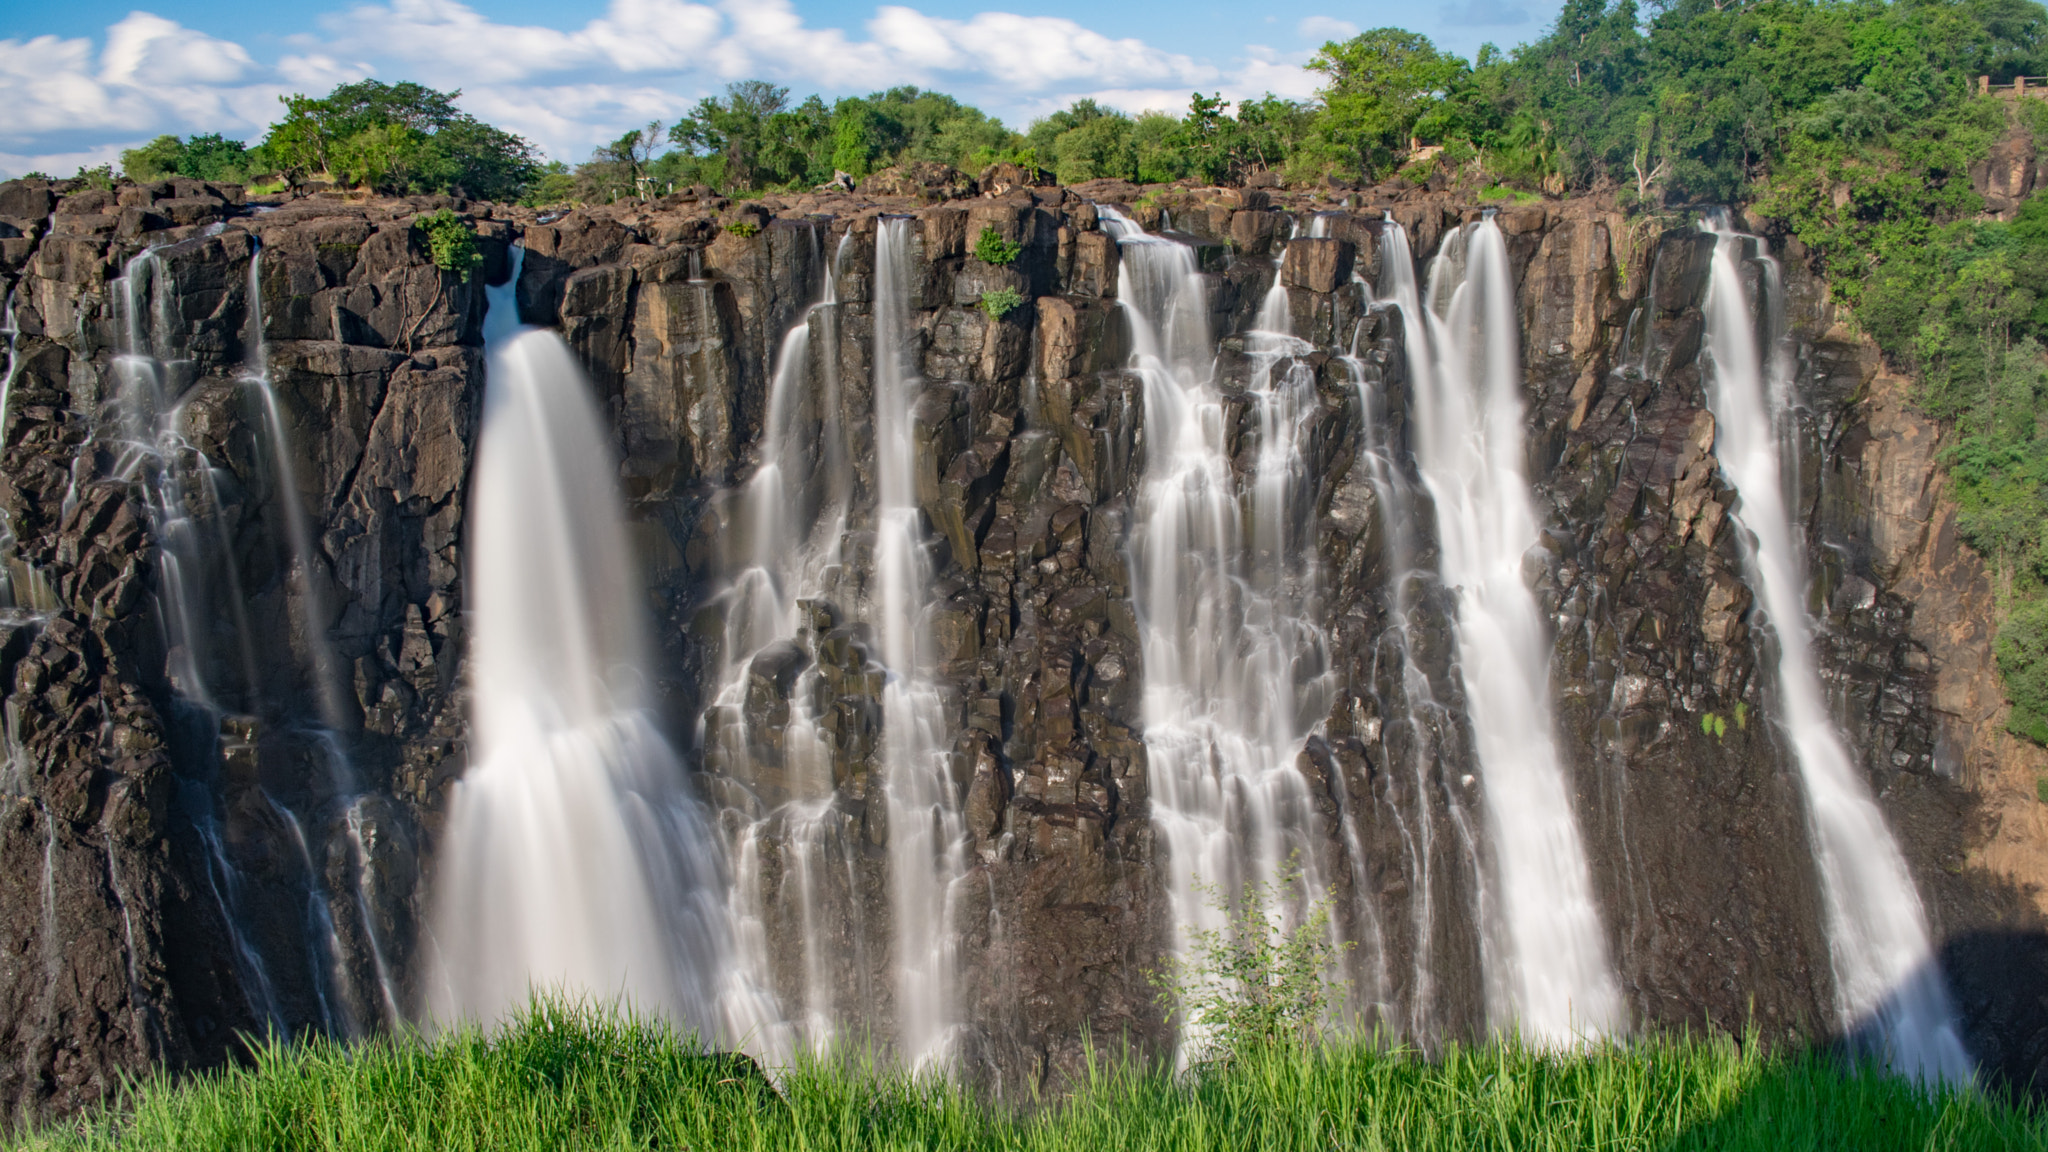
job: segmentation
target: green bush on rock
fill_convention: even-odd
[[[1025,299],[1021,292],[1012,287],[1005,287],[983,293],[980,298],[980,306],[988,317],[993,320],[1000,320],[1023,304]]]
[[[1013,263],[1021,252],[1021,244],[1004,240],[996,229],[985,226],[977,238],[974,248],[974,256],[988,265],[1007,266]]]
[[[477,236],[474,227],[447,208],[433,213],[420,215],[413,220],[412,227],[425,233],[432,262],[443,271],[455,273],[465,279],[482,263],[484,258],[477,245]]]

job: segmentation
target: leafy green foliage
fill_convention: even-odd
[[[751,220],[736,220],[724,226],[726,231],[744,238],[751,238],[760,232],[760,225]]]
[[[250,154],[242,142],[226,139],[218,134],[204,134],[185,139],[166,134],[139,148],[126,150],[121,155],[121,170],[126,178],[140,182],[148,182],[175,176],[217,183],[245,183],[252,174]]]
[[[771,1149],[860,1152],[942,1148],[951,1152],[1328,1152],[1332,1149],[1400,1149],[1404,1152],[1708,1152],[1757,1152],[1828,1148],[1938,1152],[2042,1147],[2048,1119],[1973,1090],[1925,1087],[1810,1051],[1772,1049],[1757,1039],[1653,1037],[1579,1053],[1539,1052],[1509,1042],[1422,1052],[1363,1039],[1331,1040],[1316,1048],[1269,1046],[1185,1074],[1127,1051],[1114,1060],[1090,1048],[1077,1075],[1050,1084],[1050,1097],[1019,1109],[947,1080],[915,1077],[853,1052],[800,1056],[772,1082],[745,1059],[717,1054],[658,1020],[545,1000],[490,1036],[471,1029],[375,1039],[351,1046],[321,1037],[257,1044],[250,1065],[177,1078],[162,1073],[130,1086],[120,1108],[25,1135],[9,1146],[40,1152],[181,1149],[321,1149],[330,1152],[441,1152],[446,1149],[743,1152]]]
[[[299,176],[326,176],[347,185],[400,194],[442,193],[481,199],[517,200],[541,173],[537,155],[528,141],[484,123],[455,108],[460,92],[441,92],[408,82],[392,85],[366,80],[340,86],[320,100],[299,95],[281,98],[288,111],[251,156],[251,170],[276,170]]]
[[[447,208],[436,212],[415,217],[411,226],[425,233],[430,255],[435,266],[446,272],[453,272],[466,279],[485,259],[477,246],[477,235],[474,227]]]
[[[979,305],[991,320],[999,320],[1025,303],[1025,297],[1015,288],[1008,286],[981,294]]]
[[[1392,168],[1422,118],[1470,69],[1463,59],[1437,50],[1425,36],[1397,29],[1381,27],[1347,41],[1326,43],[1309,62],[1308,68],[1327,77],[1327,85],[1318,93],[1322,106],[1305,146],[1307,167],[1324,166],[1350,172],[1381,172]]]
[[[992,227],[984,226],[974,245],[975,258],[992,265],[1005,266],[1012,264],[1021,252],[1021,244],[1004,240],[1000,233]]]
[[[1183,1031],[1203,1037],[1204,1059],[1228,1061],[1271,1046],[1308,1048],[1321,1038],[1342,993],[1334,972],[1343,947],[1332,935],[1329,896],[1305,902],[1291,898],[1302,885],[1302,873],[1291,867],[1270,883],[1247,882],[1233,909],[1227,894],[1215,886],[1201,886],[1211,905],[1226,914],[1225,928],[1199,928],[1192,932],[1187,956],[1166,958],[1160,971],[1148,974],[1169,1020],[1178,1015]],[[1298,915],[1288,915],[1289,906],[1299,906]]]

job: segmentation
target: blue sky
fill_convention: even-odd
[[[165,132],[260,137],[286,92],[323,93],[338,82],[365,77],[463,89],[466,110],[536,141],[551,157],[574,161],[630,126],[673,117],[734,79],[760,78],[830,98],[909,82],[950,92],[1018,126],[1085,95],[1127,110],[1181,110],[1192,90],[1308,97],[1315,85],[1301,65],[1321,42],[1377,26],[1405,26],[1469,57],[1487,40],[1508,47],[1536,38],[1554,17],[1559,0],[1436,0],[1339,4],[1281,0],[1261,6],[1212,0],[1151,0],[1113,5],[1062,0],[914,0],[885,4],[797,0],[348,0],[291,4],[268,0],[167,0],[136,9],[132,1],[81,0],[66,4],[20,4],[0,22],[0,177],[35,169],[63,175]]]

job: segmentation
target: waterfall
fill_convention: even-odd
[[[704,719],[703,745],[710,765],[747,785],[752,811],[727,814],[727,843],[735,874],[731,897],[741,964],[763,987],[775,984],[776,961],[769,938],[772,918],[795,922],[802,947],[800,983],[785,1000],[802,1009],[795,1022],[810,1050],[821,1054],[831,1044],[843,1011],[835,990],[834,967],[848,958],[833,943],[827,885],[837,879],[852,894],[851,855],[859,826],[836,804],[830,742],[817,705],[825,689],[816,656],[828,621],[819,617],[827,594],[842,576],[849,482],[839,410],[836,277],[849,233],[823,274],[822,297],[787,331],[774,362],[757,468],[737,495],[735,572],[722,598],[726,615],[717,687]],[[775,680],[777,669],[800,656],[805,664],[790,685],[786,717],[756,729],[748,710],[755,683]],[[773,1063],[786,1063],[795,1037],[776,1034],[755,1042]],[[779,883],[770,891],[770,858],[780,858]],[[812,356],[814,340],[823,344],[822,355]]]
[[[1742,263],[1752,257],[1765,263],[1761,240],[1734,232],[1719,220],[1705,314],[1708,397],[1716,422],[1716,456],[1741,498],[1734,509],[1749,575],[1776,641],[1780,723],[1798,766],[1824,902],[1838,1013],[1843,1027],[1902,1073],[1931,1081],[1967,1083],[1974,1067],[1961,1042],[1947,988],[1931,947],[1925,913],[1902,854],[1829,712],[1813,650],[1812,626],[1807,617],[1803,546],[1788,502],[1781,442],[1793,424],[1790,365],[1777,340],[1760,349],[1754,301],[1743,279]],[[1774,332],[1782,330],[1782,294],[1767,291],[1763,315]]]
[[[1449,816],[1483,889],[1470,813],[1456,790],[1446,786],[1441,773],[1456,751],[1456,719],[1436,697],[1434,688],[1415,656],[1417,617],[1416,588],[1429,575],[1419,570],[1414,526],[1426,508],[1402,464],[1409,446],[1395,442],[1384,381],[1373,378],[1355,348],[1342,358],[1358,391],[1362,426],[1361,460],[1377,506],[1390,626],[1374,660],[1392,663],[1395,697],[1379,701],[1380,711],[1369,734],[1404,771],[1408,811],[1395,795],[1388,806],[1405,855],[1411,889],[1408,912],[1412,938],[1403,1024],[1411,1038],[1435,1034],[1436,852],[1435,799]],[[1411,367],[1432,365],[1416,299],[1413,258],[1401,227],[1389,219],[1381,236],[1382,283],[1407,304],[1400,308]],[[1311,235],[1322,233],[1325,217],[1317,216]],[[1362,875],[1353,882],[1363,892],[1367,886]]]
[[[915,269],[912,248],[915,219],[891,217],[878,220],[873,295],[874,470],[877,487],[875,562],[876,631],[888,676],[883,688],[883,749],[896,955],[899,1055],[913,1066],[931,1066],[951,1055],[957,1023],[955,889],[966,871],[964,817],[949,767],[953,734],[935,672],[936,662],[928,625],[932,571],[916,495],[914,405],[924,383],[911,357],[910,296]]]
[[[680,760],[650,718],[643,637],[647,630],[617,486],[615,457],[585,376],[559,335],[516,326],[518,256],[506,285],[489,291],[486,324],[487,386],[472,484],[466,596],[471,615],[471,760],[451,799],[435,913],[438,969],[428,988],[434,1019],[494,1024],[523,1009],[534,991],[629,1003],[727,1041],[745,1038],[775,1015],[730,963],[732,941],[713,835],[688,786]]]
[[[1443,583],[1456,590],[1459,664],[1483,792],[1494,876],[1481,890],[1480,922],[1488,927],[1486,958],[1489,1012],[1497,1027],[1517,1027],[1526,1039],[1542,1045],[1573,1045],[1626,1027],[1625,1008],[1610,961],[1550,707],[1550,646],[1540,608],[1523,577],[1524,558],[1542,536],[1524,468],[1525,446],[1517,316],[1506,243],[1490,217],[1447,238],[1432,266],[1429,287],[1434,309],[1421,305],[1404,239],[1388,246],[1379,294],[1398,303],[1406,326],[1418,468],[1435,505]]]
[[[227,931],[235,974],[252,1013],[268,1027],[282,1032],[287,1026],[268,967],[248,935],[241,890],[243,879],[230,857],[223,831],[217,775],[222,710],[208,670],[217,658],[205,641],[212,632],[203,618],[209,564],[217,564],[228,584],[226,601],[235,618],[243,685],[253,687],[256,678],[242,596],[229,544],[213,519],[221,505],[213,465],[183,435],[183,404],[197,367],[175,344],[176,327],[170,316],[172,286],[158,249],[145,249],[130,259],[111,287],[120,340],[112,421],[113,477],[135,485],[156,541],[157,581],[154,604],[166,655],[166,676],[177,699],[169,720],[186,730],[192,743],[208,748],[209,779],[180,774],[176,783],[177,808],[192,826],[206,855],[202,879]],[[64,508],[67,515],[81,498],[79,469],[75,465]]]
[[[1328,712],[1334,690],[1325,637],[1312,622],[1316,574],[1302,435],[1316,403],[1312,372],[1297,358],[1308,346],[1283,332],[1254,334],[1249,343],[1258,440],[1247,526],[1228,448],[1227,404],[1217,379],[1205,288],[1190,248],[1145,232],[1115,209],[1098,209],[1122,253],[1120,307],[1131,329],[1134,369],[1142,379],[1146,461],[1131,544],[1132,588],[1145,657],[1141,713],[1154,793],[1153,819],[1166,849],[1166,883],[1178,950],[1184,953],[1201,932],[1229,933],[1229,916],[1211,900],[1217,889],[1233,898],[1247,883],[1270,884],[1298,871],[1285,906],[1268,909],[1283,928],[1327,889],[1315,799],[1296,762],[1308,735]],[[1184,1057],[1204,1037],[1183,1035]]]
[[[355,726],[340,664],[326,633],[333,617],[315,572],[320,559],[315,551],[292,464],[291,446],[279,409],[269,369],[262,310],[261,245],[252,236],[247,285],[249,325],[248,358],[243,381],[255,389],[263,408],[269,447],[291,554],[289,570],[297,574],[294,604],[312,666],[315,695],[324,725],[331,731],[344,731]]]

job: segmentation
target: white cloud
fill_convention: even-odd
[[[372,77],[460,89],[465,110],[529,138],[552,156],[577,161],[597,144],[652,119],[671,120],[733,79],[758,78],[831,97],[909,83],[948,91],[1022,127],[1032,117],[1086,95],[1126,110],[1184,111],[1190,91],[1220,91],[1231,100],[1273,93],[1305,99],[1315,86],[1300,66],[1306,54],[1284,55],[1254,45],[1224,64],[1166,51],[1140,39],[1110,37],[1068,18],[994,11],[947,19],[899,4],[884,4],[858,29],[812,26],[789,0],[611,0],[602,15],[571,28],[498,22],[463,0],[347,0],[316,20],[317,31],[289,36],[274,61],[259,61],[244,47],[140,10],[109,27],[102,41],[51,36],[0,42],[0,175],[32,158],[106,153],[162,132],[258,136],[281,111],[276,97],[287,92],[321,93],[342,82]],[[1349,34],[1350,24],[1314,16],[1298,27],[1304,36]],[[1495,7],[1514,0],[1461,0]]]
[[[1318,15],[1302,19],[1297,25],[1296,31],[1303,39],[1316,42],[1339,41],[1348,40],[1358,35],[1360,30],[1357,25],[1340,19]]]
[[[0,40],[0,106],[9,109],[0,124],[0,172],[35,170],[65,173],[116,158],[121,147],[132,146],[159,132],[242,132],[261,125],[273,114],[278,87],[257,77],[261,70],[241,45],[205,35],[149,13],[135,12],[109,28],[104,46],[96,55],[89,39],[42,36],[27,40]]]
[[[108,29],[107,43],[102,55],[102,78],[110,84],[159,85],[199,84],[225,84],[239,79],[255,68],[252,59],[240,45],[210,37],[153,14],[137,11]]]
[[[58,178],[71,176],[81,168],[97,167],[102,164],[118,164],[119,153],[123,148],[139,146],[143,141],[138,140],[105,145],[83,150],[48,153],[24,154],[0,151],[0,173],[17,175],[29,172],[39,172]]]

